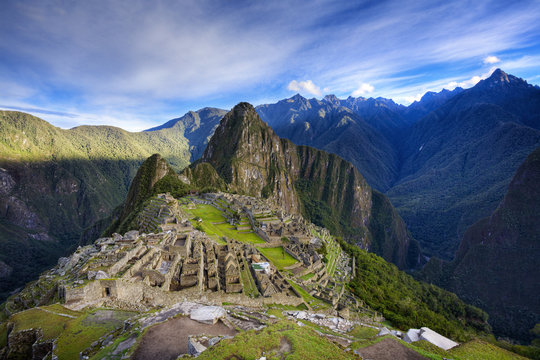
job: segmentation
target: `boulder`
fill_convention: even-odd
[[[188,341],[188,353],[191,355],[195,357],[199,356],[202,352],[206,350],[207,348],[199,342],[197,338],[192,336],[189,336]]]
[[[135,241],[139,235],[139,232],[136,230],[132,230],[127,232],[124,234],[123,240],[130,240]]]
[[[383,327],[379,332],[377,335],[378,336],[393,335],[390,330],[385,327]]]
[[[420,330],[418,329],[409,329],[405,335],[404,334],[403,340],[408,343],[411,343],[419,340]]]
[[[191,319],[202,323],[209,324],[214,324],[220,319],[225,318],[226,314],[225,309],[219,306],[203,306],[193,310],[190,315]]]

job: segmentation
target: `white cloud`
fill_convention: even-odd
[[[489,77],[496,69],[496,67],[492,67],[489,71],[481,75],[476,75],[466,80],[460,81],[452,81],[447,84],[443,87],[449,90],[453,90],[457,87],[468,88],[472,87],[478,83],[480,81]]]
[[[483,60],[484,64],[492,64],[499,63],[501,61],[498,57],[494,56],[488,56]]]
[[[416,101],[420,101],[423,95],[424,94],[420,93],[413,96],[406,96],[402,98],[403,102],[409,104],[410,104]]]
[[[312,80],[302,81],[293,80],[288,84],[287,89],[292,91],[304,93],[308,93],[320,97],[322,94],[321,89],[312,82]]]
[[[365,95],[373,92],[375,87],[367,83],[362,83],[358,89],[352,92],[352,96],[355,97],[357,97]]]

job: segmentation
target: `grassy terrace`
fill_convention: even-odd
[[[277,269],[281,271],[286,267],[290,266],[298,262],[297,260],[287,253],[283,248],[284,247],[278,246],[280,247],[264,248],[260,248],[258,249],[264,256],[270,260]]]
[[[305,281],[306,280],[308,280],[315,276],[315,274],[311,273],[307,273],[309,274],[306,274],[300,277],[301,279]]]
[[[292,281],[288,281],[291,286],[299,293],[307,304],[314,310],[318,310],[325,309],[331,306],[327,303],[321,300],[316,298],[311,295],[305,290],[303,288]]]
[[[200,225],[204,232],[210,235],[215,235],[218,242],[223,243],[223,242],[220,238],[223,236],[237,240],[242,242],[255,244],[266,243],[256,233],[250,232],[239,232],[234,227],[229,225],[221,211],[210,205],[202,204],[197,204],[195,209],[190,209],[186,206],[182,206],[182,209],[192,217],[192,221],[194,226]],[[201,218],[203,222],[198,222],[193,219],[197,217]]]
[[[310,359],[314,360],[323,359],[358,359],[355,355],[347,352],[318,334],[314,330],[309,327],[301,327],[290,321],[282,320],[275,324],[269,326],[262,330],[257,332],[253,330],[242,333],[231,339],[223,340],[200,355],[198,359],[257,359],[264,356],[269,359],[287,359],[291,360]]]
[[[339,257],[342,251],[341,247],[335,239],[331,235],[321,234],[316,231],[317,230],[312,229],[311,231],[312,235],[321,238],[325,244],[327,252],[326,256],[327,260],[326,267],[327,272],[330,276],[334,275]]]
[[[240,273],[241,279],[243,286],[243,291],[245,295],[253,298],[259,296],[259,292],[252,276],[251,275],[248,265],[245,259],[243,259],[244,267],[244,268]]]
[[[42,328],[44,339],[57,339],[57,346],[55,353],[60,360],[65,359],[74,359],[79,357],[79,353],[88,347],[95,341],[104,335],[117,328],[122,326],[124,321],[134,315],[130,312],[112,310],[98,309],[86,312],[77,312],[69,310],[59,305],[52,305],[39,308],[34,308],[14,314],[9,320],[15,324],[14,331],[18,331],[33,328]]]

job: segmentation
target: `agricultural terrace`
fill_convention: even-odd
[[[266,243],[258,235],[251,230],[236,230],[236,226],[231,226],[222,212],[213,206],[204,204],[195,204],[195,207],[191,209],[186,205],[182,205],[182,209],[189,215],[191,221],[195,227],[200,226],[204,232],[210,235],[215,235],[219,243],[224,243],[221,239],[223,236],[234,239],[241,242],[255,244]],[[241,227],[249,226],[249,222],[247,222],[243,219],[241,219]],[[203,221],[194,220],[199,218]]]
[[[265,248],[258,248],[259,251],[276,266],[276,268],[280,271],[287,267],[295,264],[298,261],[285,251],[282,246],[277,247]]]

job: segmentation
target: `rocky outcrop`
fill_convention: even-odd
[[[258,197],[267,198],[287,212],[300,214],[316,224],[321,225],[363,247],[370,248],[376,243],[383,242],[385,247],[394,247],[398,249],[398,254],[379,253],[403,268],[416,267],[418,256],[418,247],[414,247],[416,256],[407,255],[414,240],[406,230],[406,226],[396,212],[392,213],[390,222],[383,221],[388,231],[373,231],[373,224],[381,222],[373,222],[373,192],[362,176],[352,164],[335,155],[307,146],[298,146],[286,139],[280,139],[267,124],[262,121],[253,107],[247,103],[239,103],[222,120],[201,159],[183,174],[194,187],[207,180],[208,176],[198,177],[197,173],[213,174],[208,169],[203,172],[201,168],[211,166],[222,180],[222,190]],[[384,215],[393,208],[387,199],[387,205],[379,208],[378,212]],[[377,193],[377,199],[385,196]],[[384,246],[374,246],[378,249]]]

